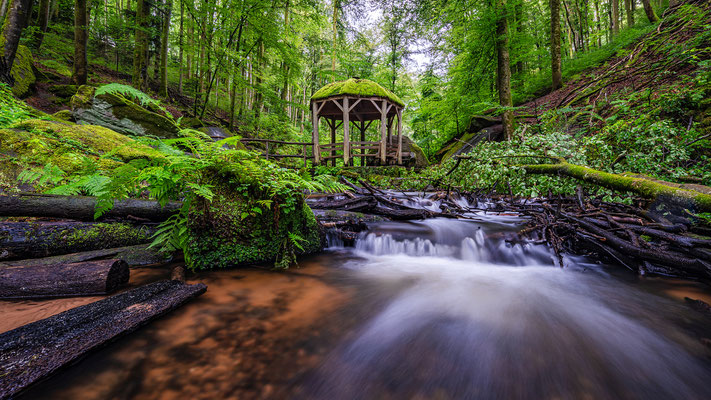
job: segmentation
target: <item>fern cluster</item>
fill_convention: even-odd
[[[105,94],[120,95],[129,99],[147,108],[151,108],[159,110],[172,120],[175,121],[173,115],[163,106],[159,100],[154,99],[147,94],[131,86],[117,83],[111,83],[102,86],[96,89],[95,96]]]
[[[182,130],[179,138],[161,140],[145,137],[136,139],[162,152],[165,158],[155,160],[135,159],[109,172],[98,168],[96,159],[87,157],[85,167],[70,175],[50,164],[41,169],[25,171],[20,177],[23,181],[55,185],[47,192],[55,194],[96,196],[98,200],[94,217],[98,218],[113,207],[114,200],[132,197],[147,197],[156,200],[164,205],[171,200],[183,201],[180,211],[162,224],[157,231],[152,245],[167,251],[180,250],[184,252],[187,264],[191,265],[190,255],[186,251],[188,240],[188,218],[193,207],[200,202],[210,203],[215,196],[213,182],[217,179],[229,183],[229,187],[241,196],[250,199],[253,206],[240,217],[244,219],[271,210],[285,216],[297,211],[304,192],[330,192],[349,190],[331,176],[323,175],[313,178],[308,173],[285,169],[260,157],[258,153],[234,148],[239,138],[232,138],[213,143],[204,133],[193,130]],[[302,240],[297,232],[288,232],[284,238],[274,238],[283,241],[285,252],[279,260],[293,261],[293,248],[299,248]]]
[[[14,96],[10,87],[6,84],[0,82],[0,129],[5,128],[15,123],[32,117],[30,110],[22,101],[17,100]]]

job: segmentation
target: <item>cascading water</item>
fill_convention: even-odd
[[[554,257],[545,246],[509,244],[505,237],[517,228],[492,216],[477,222],[437,219],[413,223],[379,223],[357,240],[353,253],[358,256],[343,265],[372,289],[363,295],[389,293],[365,314],[360,328],[328,356],[324,364],[306,379],[301,393],[304,398],[332,399],[417,398],[457,399],[564,398],[640,398],[711,398],[708,352],[693,335],[679,327],[692,318],[684,305],[637,289],[608,274],[603,266],[575,257],[566,257],[564,269],[554,265]]]

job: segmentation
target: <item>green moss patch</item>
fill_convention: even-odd
[[[378,97],[390,100],[392,102],[404,107],[404,102],[396,95],[387,89],[375,82],[365,79],[358,79],[352,78],[347,80],[332,83],[325,86],[320,89],[312,96],[311,100],[318,100],[340,95],[350,95],[360,97]]]
[[[20,45],[17,50],[14,62],[12,67],[11,74],[15,81],[12,90],[13,94],[18,97],[23,97],[28,96],[36,80],[33,70],[33,60],[31,52],[26,46]]]

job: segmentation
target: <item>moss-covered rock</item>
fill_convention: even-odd
[[[349,95],[359,97],[378,97],[387,99],[400,106],[404,106],[404,102],[396,95],[387,89],[377,83],[370,80],[352,78],[347,80],[332,83],[325,86],[318,90],[311,98],[313,100],[318,100],[340,95]]]
[[[29,95],[36,80],[33,70],[33,60],[31,52],[26,46],[20,45],[17,50],[14,62],[11,70],[11,74],[14,79],[14,84],[12,88],[12,91],[14,95],[21,98]]]
[[[52,115],[55,119],[63,121],[72,121],[73,123],[73,116],[71,111],[69,110],[60,110]]]
[[[424,168],[428,166],[429,162],[423,150],[412,140],[408,136],[403,136],[402,145],[403,158],[403,162],[406,166],[418,168]]]
[[[164,138],[176,138],[180,128],[170,117],[161,114],[161,110],[155,109],[148,109],[119,93],[105,93],[95,96],[95,89],[86,85],[80,87],[72,98],[71,103],[73,115],[78,123],[83,124],[104,126],[122,134],[144,136],[149,135]]]
[[[186,129],[196,129],[201,128],[207,126],[204,122],[199,119],[195,117],[183,117],[180,121],[181,128],[182,127]]]
[[[78,87],[75,85],[51,85],[48,87],[48,91],[61,98],[69,98],[73,96],[77,93]]]
[[[317,222],[312,212],[302,199],[298,200],[296,210],[287,213],[275,203],[270,207],[264,207],[233,190],[228,184],[219,184],[214,190],[217,194],[212,202],[199,205],[192,211],[189,220],[189,231],[190,239],[186,253],[192,263],[193,268],[200,269],[230,267],[271,261],[281,265],[290,254],[307,254],[319,251],[324,246]],[[289,233],[300,236],[297,247],[289,238]]]
[[[118,167],[129,161],[136,159],[159,160],[164,158],[160,152],[104,127],[85,125],[79,125],[68,122],[34,119],[30,119],[12,125],[6,129],[0,129],[0,188],[15,188],[18,174],[24,169],[42,167],[50,163],[69,173],[76,171],[82,167],[86,157],[96,160],[100,169],[108,171]]]

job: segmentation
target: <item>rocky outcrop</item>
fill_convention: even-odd
[[[76,121],[81,124],[102,126],[123,134],[141,136],[154,136],[162,138],[172,138],[176,137],[181,128],[161,110],[156,107],[149,105],[145,107],[119,93],[106,93],[95,96],[95,88],[86,85],[79,88],[71,101],[72,113]]]

